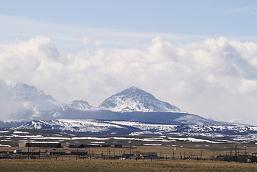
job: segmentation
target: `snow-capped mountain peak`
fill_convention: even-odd
[[[0,106],[2,110],[3,113],[10,119],[14,118],[15,119],[27,119],[44,118],[48,119],[51,118],[54,113],[60,109],[60,107],[58,103],[54,98],[49,95],[46,94],[42,91],[32,86],[25,84],[25,83],[0,80]]]
[[[108,110],[118,112],[132,112],[136,111],[145,112],[181,112],[181,110],[177,107],[165,102],[159,100],[151,94],[141,89],[134,86],[132,86],[108,98],[102,103],[100,104],[99,108],[104,110]]]
[[[87,101],[81,100],[73,100],[71,103],[63,105],[65,106],[65,109],[68,109],[66,108],[70,109],[82,111],[86,111],[94,109],[92,108],[94,107],[90,105]]]

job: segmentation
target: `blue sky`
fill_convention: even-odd
[[[251,37],[257,35],[257,0],[196,0],[192,1],[186,0],[123,0],[74,0],[46,0],[42,1],[28,0],[9,0],[0,2],[0,14],[23,17],[47,22],[82,26],[123,30],[141,32],[160,32],[199,35],[216,36]]]

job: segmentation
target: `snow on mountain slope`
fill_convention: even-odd
[[[176,131],[176,125],[153,124],[150,124],[138,122],[118,121],[105,121],[85,119],[60,119],[56,120],[33,120],[20,126],[14,129],[22,130],[20,129],[31,130],[50,130],[48,131],[55,130],[61,131],[80,132],[90,132],[94,133],[98,132],[99,133],[109,131],[110,133],[114,131],[114,130],[121,129],[127,130],[128,133],[135,131],[156,131],[169,132]]]
[[[188,125],[196,125],[200,126],[207,125],[225,125],[226,123],[224,122],[216,121],[209,119],[207,119],[197,115],[187,114],[188,115],[184,115],[173,120],[176,122],[177,122]]]
[[[80,100],[74,100],[70,103],[66,104],[63,105],[64,109],[71,109],[81,111],[88,111],[96,109],[87,102],[88,101]]]
[[[48,119],[56,115],[59,110],[60,110],[60,106],[56,100],[49,95],[45,94],[43,91],[39,90],[36,88],[23,83],[18,82],[4,81],[0,80],[0,96],[1,94],[0,103],[0,107],[3,107],[4,111],[9,118],[20,119],[27,119],[44,118]]]
[[[106,123],[94,120],[77,120],[63,119],[60,119],[56,120],[52,120],[48,121],[44,120],[34,120],[27,123],[16,128],[19,129],[28,129],[47,130],[59,130],[63,131],[80,132],[100,132],[107,131],[114,128],[122,128],[121,126],[114,124]]]
[[[181,112],[181,110],[177,107],[165,102],[159,100],[149,93],[145,92],[145,91],[133,86],[114,95],[108,98],[101,103],[99,107],[100,109],[113,111],[116,112],[133,112],[137,111],[144,112]]]
[[[169,132],[176,131],[176,129],[177,125],[173,125],[159,124],[151,124],[138,122],[126,121],[112,121],[109,123],[116,124],[128,127],[132,127],[142,130],[155,130]]]

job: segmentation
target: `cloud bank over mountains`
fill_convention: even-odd
[[[257,112],[256,104],[257,96],[257,42],[223,37],[218,37],[195,39],[184,42],[161,34],[153,34],[152,39],[149,39],[149,35],[138,38],[133,38],[135,45],[134,47],[131,38],[126,45],[126,40],[117,40],[120,33],[118,32],[114,39],[103,37],[103,39],[84,35],[75,43],[80,45],[75,50],[69,51],[63,51],[69,44],[61,44],[50,36],[29,36],[30,38],[18,41],[2,42],[0,46],[0,78],[15,81],[20,81],[32,85],[44,91],[60,101],[67,101],[73,99],[81,99],[86,100],[92,104],[97,105],[106,97],[113,93],[128,87],[134,85],[149,91],[161,99],[178,105],[184,110],[218,120],[238,120],[242,122],[253,123],[253,119]],[[105,42],[111,42],[115,40],[117,45],[121,41],[123,46],[107,46]],[[9,99],[1,95],[1,102]],[[70,41],[71,48],[73,42]]]

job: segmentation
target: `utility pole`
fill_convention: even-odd
[[[76,150],[76,161],[78,158],[78,147]]]
[[[30,159],[30,155],[29,157],[30,151],[30,142],[28,137],[27,142],[27,155],[28,157],[26,158]]]
[[[238,158],[237,155],[238,157],[238,152],[237,148],[238,150],[237,145],[235,145],[235,158],[237,162]]]
[[[130,159],[131,161],[132,151],[132,141],[131,140],[127,142],[130,144]]]

